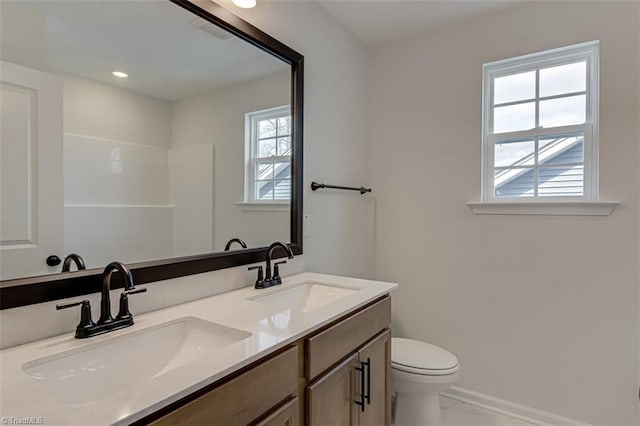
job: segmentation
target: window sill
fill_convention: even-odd
[[[609,216],[620,203],[618,202],[570,202],[469,202],[467,204],[474,214],[497,215],[557,215],[580,216]]]
[[[290,211],[290,202],[238,202],[236,204],[240,210],[245,211]]]

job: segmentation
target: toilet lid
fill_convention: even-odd
[[[413,373],[429,375],[430,374],[438,375],[455,373],[458,369],[458,359],[451,353],[437,346],[423,342],[404,338],[392,338],[392,353],[391,357],[392,361],[392,367],[401,370]]]

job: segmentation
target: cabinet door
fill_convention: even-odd
[[[358,360],[364,368],[365,374],[365,389],[363,390],[365,402],[364,410],[360,414],[360,425],[389,425],[391,422],[391,373],[390,369],[391,357],[391,335],[389,330],[387,330],[361,348],[358,352]]]
[[[299,409],[298,398],[296,397],[287,403],[263,420],[255,424],[255,426],[298,426]]]
[[[50,255],[64,256],[63,229],[64,225],[63,206],[63,178],[62,165],[63,153],[62,80],[53,75],[0,60],[0,150],[0,167],[2,174],[0,181],[0,280],[59,272],[60,268],[49,268],[44,260]]]
[[[315,426],[332,426],[355,425],[358,421],[359,407],[356,403],[356,394],[359,390],[356,384],[356,378],[359,374],[356,369],[360,364],[357,359],[357,354],[355,353],[306,388],[307,406],[306,423]]]

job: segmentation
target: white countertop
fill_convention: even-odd
[[[87,339],[75,339],[72,333],[0,351],[1,381],[0,414],[3,424],[16,424],[26,417],[46,425],[82,425],[129,424],[281,348],[307,334],[395,289],[398,284],[311,273],[303,273],[283,279],[283,285],[263,290],[255,290],[253,286],[138,316],[135,316],[134,326]],[[196,318],[249,332],[252,336],[217,351],[211,356],[189,363],[150,380],[134,383],[125,390],[88,403],[72,404],[43,384],[23,371],[24,364],[32,361],[88,346],[184,317]],[[306,282],[316,282],[358,288],[356,292],[310,312],[288,309],[246,299],[255,296],[276,292]],[[133,371],[137,367],[123,362],[121,369]],[[138,297],[153,297],[153,284],[146,294]],[[135,300],[131,300],[131,310],[135,313]],[[91,386],[100,386],[99,382]]]

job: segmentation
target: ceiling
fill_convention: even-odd
[[[23,24],[30,27],[33,34],[43,33],[42,50],[45,70],[75,75],[118,86],[169,101],[187,98],[211,90],[280,72],[289,72],[289,65],[181,8],[167,1],[67,1],[63,0],[17,1],[3,1],[3,14],[11,14],[16,19],[31,18]],[[110,74],[115,69],[127,72],[130,78],[119,79]],[[22,35],[3,31],[1,36],[19,40]],[[38,41],[25,39],[24,44]],[[36,21],[41,28],[32,28]]]
[[[342,24],[364,43],[370,46],[383,44],[398,39],[427,32],[439,27],[457,22],[475,16],[511,6],[527,0],[501,0],[497,1],[469,0],[462,1],[452,0],[316,0],[326,11]]]

